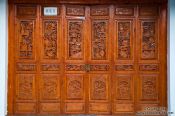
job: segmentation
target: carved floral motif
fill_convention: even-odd
[[[42,71],[59,71],[60,69],[60,68],[59,64],[43,64],[41,65]]]
[[[91,15],[94,16],[108,16],[109,14],[109,8],[107,7],[101,7],[95,6],[97,7],[91,7]]]
[[[53,59],[57,57],[57,22],[55,21],[44,21],[44,38],[43,36],[44,44],[44,58],[49,58]]]
[[[34,28],[33,30],[34,24],[34,22],[32,21],[21,21],[20,24],[20,28],[19,43],[19,53],[20,51],[19,56],[20,58],[24,58],[31,59],[33,56],[33,34]]]
[[[121,59],[130,59],[131,57],[131,47],[130,43],[131,45],[130,35],[131,29],[130,31],[131,26],[130,28],[130,22],[119,22],[118,25],[118,58]]]
[[[84,71],[85,69],[85,65],[77,64],[68,64],[70,65],[66,65],[66,70],[69,71]]]
[[[68,51],[68,58],[71,59],[82,59],[83,57],[83,39],[82,34],[83,22],[81,21],[70,21],[68,24],[68,46],[69,44]]]
[[[115,68],[116,71],[130,71],[134,70],[134,66],[132,65],[116,65]]]
[[[159,65],[157,64],[141,64],[143,65],[139,65],[139,69],[142,71],[158,71],[159,69]]]
[[[108,65],[90,65],[90,70],[93,71],[108,71],[110,68],[110,66]]]
[[[35,71],[36,69],[36,65],[34,64],[27,64],[21,63],[17,63],[17,71]]]
[[[92,45],[92,59],[97,60],[105,60],[106,58],[106,51],[107,53],[106,49],[107,50],[106,48],[107,30],[108,32],[107,27],[107,22],[105,21],[94,21],[92,27],[93,25],[93,29],[91,30],[93,30]]]
[[[84,7],[78,6],[76,7],[70,6],[68,7],[67,7],[66,11],[66,15],[73,16],[84,16],[85,15],[85,11]]]
[[[117,7],[115,10],[115,14],[118,16],[133,16],[134,14],[134,7]]]
[[[141,57],[144,59],[152,59],[156,58],[156,48],[157,44],[156,46],[155,30],[155,22],[142,22],[142,43],[141,47],[142,45],[142,50]]]

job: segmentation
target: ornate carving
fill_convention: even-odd
[[[53,99],[57,99],[59,98],[58,94],[59,95],[58,91],[59,92],[58,88],[59,88],[58,78],[56,76],[52,76],[50,75],[48,76],[43,76],[42,79],[42,98],[48,100]]]
[[[156,43],[155,30],[155,22],[142,22],[142,51],[141,58],[144,59],[152,59],[156,58],[156,45],[157,47]]]
[[[37,11],[35,6],[23,6],[19,5],[21,6],[17,6],[17,16],[21,16],[24,17],[25,16],[36,17],[36,11]]]
[[[18,78],[18,92],[17,96],[19,97],[16,97],[20,100],[33,100],[34,94],[33,88],[35,87],[34,79],[34,75],[30,75],[24,74],[26,75],[19,75]]]
[[[21,63],[17,63],[17,71],[36,71],[36,65],[34,64],[27,64]]]
[[[120,16],[134,16],[134,7],[117,7],[115,10],[115,15]]]
[[[94,16],[108,16],[109,14],[109,8],[107,7],[102,7],[94,6],[96,7],[91,7],[91,15]]]
[[[33,30],[34,24],[34,22],[32,21],[21,21],[20,23],[20,27],[19,42],[19,57],[21,58],[25,58],[29,59],[33,58],[33,34],[34,28]]]
[[[81,21],[69,21],[68,24],[68,58],[71,59],[82,59],[83,57],[83,39],[82,34],[83,22]]]
[[[106,55],[107,49],[106,49],[107,33],[108,30],[107,27],[108,26],[107,21],[102,21],[98,20],[100,21],[95,21],[93,22],[93,26],[91,27],[93,27],[92,31],[93,29],[92,44],[92,59],[95,60],[104,60],[108,57]]]
[[[110,68],[110,66],[108,65],[90,65],[90,70],[93,71],[108,71]]]
[[[66,71],[85,71],[85,65],[77,64],[68,64],[70,65],[66,65]]]
[[[117,87],[116,90],[117,88],[117,99],[120,100],[130,100],[131,98],[131,77],[128,77],[124,76],[126,77],[120,76],[116,78],[118,78],[117,85],[116,83]]]
[[[133,71],[134,70],[134,66],[132,65],[116,65],[115,68],[116,71]]]
[[[44,50],[44,58],[50,58],[52,59],[57,58],[57,21],[44,21],[43,26],[44,24],[44,32],[43,36],[44,46],[43,44],[44,48],[43,46]]]
[[[60,69],[60,68],[59,64],[43,64],[41,65],[42,71],[59,71]]]
[[[140,71],[158,71],[159,69],[159,65],[157,64],[141,64],[143,65],[139,65],[139,67]]]
[[[156,86],[157,88],[156,81],[156,76],[143,76],[142,79],[142,98],[145,99],[150,99],[148,100],[153,99],[157,99],[157,91]]]
[[[91,92],[92,96],[91,96],[93,100],[105,100],[107,97],[107,88],[106,81],[107,81],[105,76],[101,75],[97,75],[96,77],[92,77],[91,81],[92,85],[91,84],[92,88],[91,86]]]
[[[131,42],[130,37],[131,29],[130,22],[118,22],[118,59],[130,59],[131,57]]]
[[[85,8],[80,6],[74,7],[76,6],[70,6],[66,8],[66,15],[73,16],[84,16],[85,14]]]
[[[82,76],[68,76],[67,87],[67,95],[68,99],[81,99],[83,96],[82,97],[83,93],[83,87],[82,83],[83,85],[83,80]]]

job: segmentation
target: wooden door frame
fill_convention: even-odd
[[[14,81],[15,81],[13,77],[15,73],[14,66],[16,65],[14,59],[15,61],[15,53],[14,51],[15,45],[10,43],[15,43],[15,39],[13,39],[15,34],[15,30],[14,32],[15,26],[15,15],[13,11],[15,11],[15,4],[40,4],[39,2],[37,3],[31,0],[31,2],[29,3],[22,1],[21,2],[16,0],[16,1],[9,0],[8,9],[9,7],[8,18],[8,25],[9,23],[8,30],[8,57],[8,97],[8,106],[7,111],[8,109],[8,114],[12,114],[14,113],[13,108],[14,107],[13,104],[14,101],[12,96],[14,96]],[[160,42],[161,40],[163,44],[164,42],[163,46],[160,47],[160,52],[161,50],[162,54],[160,57],[160,61],[165,61],[160,64],[164,67],[160,67],[160,69],[165,78],[162,78],[161,80],[164,85],[161,92],[162,94],[160,99],[162,99],[162,106],[166,106],[167,107],[167,68],[167,55],[166,57],[167,51],[167,12],[167,3],[165,2],[161,3],[157,3],[161,6],[159,13],[160,11],[160,26],[159,24],[160,29],[159,34],[160,38]],[[85,2],[80,1],[78,2],[56,2],[59,4],[65,3],[72,4],[90,4]],[[98,3],[100,2],[91,2],[91,4],[116,4],[116,2],[104,2]],[[144,4],[148,4],[145,2],[141,3]],[[130,4],[133,4],[131,1]],[[136,3],[138,2],[133,2]],[[148,0],[144,0],[146,1]],[[164,59],[166,60],[163,60]]]

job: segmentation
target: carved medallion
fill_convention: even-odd
[[[29,75],[25,74],[27,75],[19,75],[18,78],[18,86],[17,84],[18,88],[17,96],[19,97],[16,97],[20,100],[33,100],[34,98],[33,99],[34,96],[34,91],[35,93],[34,89],[35,85],[34,81],[35,83],[34,79],[34,75]]]
[[[108,16],[109,14],[109,8],[108,7],[104,7],[94,6],[96,7],[91,7],[91,15],[94,16]]]
[[[157,91],[156,87],[157,89],[156,80],[156,76],[143,76],[142,79],[142,98],[145,99],[149,100],[152,99],[157,99]]]
[[[130,33],[131,35],[131,29],[130,22],[118,22],[118,54],[117,52],[118,56],[118,59],[130,59],[131,57],[131,40],[129,39],[131,39],[130,35],[131,37]]]
[[[43,24],[44,25],[43,30],[44,28],[43,41],[44,42],[43,44],[44,48],[43,46],[44,50],[44,58],[50,59],[54,59],[57,58],[57,29],[58,31],[57,26],[57,21],[44,21]]]
[[[72,76],[68,76],[67,79],[67,98],[70,99],[82,99],[83,95],[83,77],[81,76],[74,75]]]
[[[59,81],[57,77],[55,76],[50,76],[52,75],[48,76],[43,76],[42,79],[42,98],[46,100],[54,99],[58,99],[59,98],[58,94],[59,95],[58,91],[59,93],[59,82],[58,84]]]
[[[106,44],[107,40],[107,34],[108,30],[107,28],[108,24],[107,21],[102,21],[104,20],[100,21],[101,20],[97,21],[93,21],[92,28],[93,33],[92,40],[92,59],[95,60],[106,60],[107,58],[107,48]]]
[[[116,87],[117,91],[117,99],[120,100],[130,100],[131,98],[131,77],[124,76],[126,77],[122,76],[118,76],[117,79],[118,77],[117,85],[117,89]]]
[[[33,42],[34,26],[34,22],[32,21],[21,21],[20,23],[20,27],[19,34],[20,32],[19,37],[19,57],[22,58],[30,59],[33,58]]]
[[[91,98],[94,100],[103,100],[107,99],[107,84],[106,86],[107,82],[106,84],[107,79],[106,81],[106,76],[101,75],[97,75],[93,77],[92,76],[91,83],[91,95],[92,93]]]
[[[156,45],[157,47],[156,43],[155,30],[155,22],[142,22],[142,40],[141,49],[142,47],[141,51],[142,49],[141,58],[144,59],[155,59],[156,57]]]
[[[68,58],[71,59],[82,59],[83,57],[83,35],[82,37],[83,22],[81,21],[69,21],[68,24]]]

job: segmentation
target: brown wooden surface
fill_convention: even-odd
[[[114,115],[119,114],[133,114],[144,109],[146,107],[167,107],[166,88],[166,5],[157,4],[153,6],[143,4],[117,5],[110,5],[102,3],[104,5],[90,5],[70,4],[66,5],[60,4],[32,4],[9,4],[9,55],[8,110],[8,114],[105,114],[110,114]],[[43,16],[43,8],[46,6],[54,6],[58,8],[58,16]],[[19,1],[14,1],[20,3]]]

